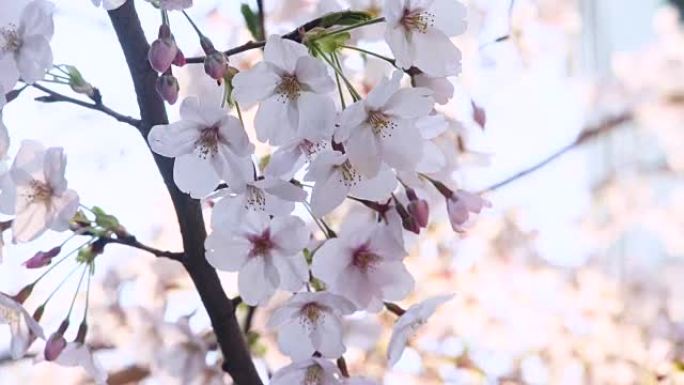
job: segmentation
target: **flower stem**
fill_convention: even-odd
[[[34,281],[32,285],[35,285],[40,281],[49,273],[55,268],[58,266],[70,256],[81,249],[82,248],[92,242],[94,242],[92,238],[86,242],[81,245],[77,248],[71,251],[55,263],[53,264]]]
[[[240,106],[239,105],[236,101],[235,104],[235,105],[238,117],[240,121],[243,128],[244,129],[246,129],[243,117]]]
[[[82,284],[84,278],[86,273],[89,269],[90,264],[86,264],[84,268],[78,283],[75,293],[71,302],[71,304],[69,310],[65,319],[69,319],[72,312]]]
[[[340,47],[347,49],[356,51],[367,55],[372,56],[385,61],[391,64],[396,67],[396,63],[394,59],[379,54],[368,50],[357,47],[351,46],[343,45]]]
[[[185,17],[191,25],[196,32],[200,38],[200,39],[204,38],[204,36],[198,27],[187,13],[187,12],[183,10],[182,12]]]
[[[314,45],[314,49],[320,56],[325,61],[333,68],[336,73],[344,82],[354,101],[355,102],[361,100],[361,96],[356,90],[351,83],[346,77],[343,72],[341,68],[338,68],[338,65],[332,60],[321,50]]]
[[[317,38],[322,38],[333,35],[349,31],[366,26],[375,24],[380,23],[385,21],[385,17],[382,17],[373,19],[360,23],[352,25],[336,30],[317,36]]]

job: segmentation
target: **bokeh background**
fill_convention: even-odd
[[[463,189],[483,193],[493,204],[464,235],[452,233],[442,203],[435,195],[431,208],[435,224],[420,236],[407,239],[412,254],[406,261],[420,285],[403,306],[446,291],[458,294],[419,333],[396,366],[387,370],[384,355],[393,315],[358,314],[347,323],[348,362],[352,373],[364,374],[384,384],[530,384],[577,385],[684,384],[684,85],[684,29],[675,6],[660,0],[469,0],[468,32],[454,40],[463,51],[463,75],[453,80],[457,97],[440,109],[452,119],[443,145],[456,148],[457,179]],[[216,369],[217,357],[206,314],[180,265],[113,245],[98,260],[90,313],[91,341],[113,384],[220,384],[227,379]],[[99,114],[66,104],[42,104],[32,100],[41,94],[29,89],[4,109],[3,120],[9,128],[15,153],[22,139],[39,139],[47,145],[65,147],[69,161],[67,177],[85,205],[98,205],[113,214],[139,239],[163,249],[180,250],[180,241],[170,201],[144,142],[135,130]],[[100,89],[107,106],[135,117],[137,109],[126,66],[105,12],[82,0],[56,1],[55,62],[76,65],[88,81]],[[88,384],[81,369],[67,369],[28,358],[14,363],[8,357],[9,331],[0,326],[0,384]],[[250,39],[239,11],[240,1],[197,0],[190,13],[217,46],[228,48]],[[280,34],[335,6],[373,7],[373,0],[350,0],[351,5],[322,0],[266,0],[268,31]],[[0,291],[13,293],[39,274],[20,266],[26,259],[65,240],[65,234],[47,234],[35,243],[13,246],[5,233],[4,261],[0,267]],[[250,340],[259,368],[265,375],[288,363],[273,345],[273,334],[264,327],[270,308],[257,310]],[[372,58],[363,58],[350,51],[343,62],[359,87],[366,90],[392,69]],[[187,66],[177,72],[184,95],[220,93],[220,89],[201,76],[201,66]],[[60,323],[78,281],[75,274],[56,295],[44,317],[48,332]],[[180,46],[189,57],[199,51],[196,36],[180,14],[173,13],[170,24]],[[75,267],[66,262],[36,289],[34,307]],[[136,0],[146,32],[154,39],[160,14],[143,0]],[[356,36],[361,47],[389,53],[372,29]],[[572,149],[537,169],[491,191],[497,183],[541,163],[569,145]],[[245,68],[260,59],[258,51],[231,58],[232,65]],[[223,274],[224,286],[231,296],[237,293],[234,274]],[[484,128],[473,118],[473,102],[487,113]],[[598,129],[601,133],[572,146],[582,132]],[[337,216],[356,215],[359,208],[350,206]],[[76,248],[84,241],[72,239],[64,250]],[[177,115],[177,106],[169,108],[172,121]],[[77,300],[75,315],[84,306]]]

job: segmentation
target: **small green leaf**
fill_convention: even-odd
[[[264,156],[259,159],[259,163],[258,165],[259,169],[263,172],[270,162],[271,160],[271,156],[270,154]]]
[[[241,7],[241,12],[245,21],[246,26],[255,40],[263,40],[263,34],[260,27],[259,19],[258,14],[251,9],[248,4],[243,3]]]
[[[332,35],[324,36],[320,38],[314,40],[313,43],[317,45],[318,49],[325,53],[333,53],[340,49],[339,48],[347,43],[351,37],[351,35],[348,31],[343,33],[339,33]]]
[[[112,215],[108,214],[98,207],[93,207],[92,210],[95,215],[95,223],[99,226],[108,231],[117,232],[121,227],[120,223],[117,218]]]
[[[368,21],[372,19],[372,15],[370,13],[359,11],[343,11],[339,12],[335,12],[324,15],[321,19],[320,26],[326,28],[333,26],[345,26],[352,25]]]

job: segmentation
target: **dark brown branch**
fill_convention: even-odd
[[[257,306],[249,306],[247,310],[243,327],[243,332],[244,332],[246,336],[250,331],[252,327],[254,318],[255,315],[257,310]]]
[[[265,13],[264,0],[257,0],[258,16],[260,29],[259,30],[261,40],[265,40],[267,36],[267,34],[265,26]]]
[[[154,255],[157,257],[162,257],[171,259],[182,263],[184,254],[180,252],[175,252],[160,250],[143,244],[137,240],[135,236],[130,235],[122,238],[100,238],[104,244],[110,244],[110,243],[123,245],[145,251]]]
[[[199,295],[209,316],[224,358],[223,369],[230,374],[237,385],[262,385],[235,315],[232,301],[226,296],[216,272],[205,259],[204,241],[207,235],[202,214],[200,202],[181,192],[176,186],[173,179],[173,160],[153,153],[154,159],[166,185],[176,212],[184,247],[183,263],[197,289]],[[155,90],[157,74],[150,66],[147,57],[149,45],[141,26],[135,7],[134,1],[129,0],[116,10],[108,12],[128,65],[137,97],[142,122],[138,129],[145,139],[153,125],[168,124],[164,103]]]
[[[490,192],[501,188],[542,168],[567,152],[587,142],[613,130],[619,127],[625,123],[631,121],[633,118],[632,114],[628,112],[606,120],[602,122],[597,126],[586,129],[579,135],[575,141],[565,146],[540,162],[505,179],[478,192],[479,194]]]
[[[36,99],[39,101],[48,103],[53,102],[65,102],[77,105],[89,109],[102,112],[121,122],[137,127],[142,123],[140,121],[129,116],[124,115],[117,112],[100,103],[90,103],[64,95],[43,86],[35,82],[32,86],[48,95]]]

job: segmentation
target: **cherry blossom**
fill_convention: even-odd
[[[341,374],[336,366],[331,362],[321,358],[313,357],[301,361],[295,362],[277,371],[270,380],[270,385],[341,385],[339,378]]]
[[[383,11],[387,24],[385,37],[396,59],[398,66],[405,69],[415,66],[430,76],[441,76],[458,75],[461,70],[461,54],[457,47],[448,38],[463,33],[466,28],[466,7],[456,0],[386,0]]]
[[[271,329],[278,329],[278,341],[281,351],[296,360],[302,360],[312,356],[316,352],[327,358],[338,358],[345,352],[346,348],[342,340],[343,331],[341,316],[353,313],[355,309],[354,305],[342,297],[324,292],[315,293],[300,293],[293,296],[287,303],[275,310],[270,319],[268,325]]]
[[[353,104],[343,111],[340,120],[340,126],[335,135],[335,141],[343,142],[351,164],[365,176],[370,177],[377,175],[383,161],[392,167],[403,170],[413,169],[421,157],[422,146],[418,145],[422,140],[419,130],[415,127],[415,119],[425,116],[432,110],[434,102],[431,96],[432,92],[424,88],[400,88],[402,73],[396,70],[391,79],[383,79],[378,86],[371,91],[366,99]]]
[[[395,176],[387,166],[381,167],[377,175],[372,178],[364,177],[349,161],[348,156],[337,151],[324,151],[313,160],[303,180],[316,182],[311,195],[311,208],[314,215],[320,217],[332,211],[343,202],[347,195],[372,201],[378,201],[387,199],[397,186],[397,181]]]
[[[464,232],[465,230],[464,225],[466,225],[470,217],[471,213],[479,214],[483,208],[491,206],[491,203],[475,194],[462,190],[458,190],[452,194],[447,200],[447,209],[451,225],[454,231],[459,232]]]
[[[300,218],[292,216],[270,218],[265,214],[250,212],[245,216],[239,229],[232,231],[222,227],[217,227],[205,242],[208,262],[219,270],[232,271],[239,271],[238,280],[238,288],[244,302],[251,305],[263,304],[269,300],[277,288],[293,291],[299,290],[308,279],[308,267],[302,251],[308,243],[310,234],[305,224]]]
[[[212,224],[213,228],[222,227],[232,227],[239,226],[243,217],[250,211],[279,216],[288,215],[294,210],[295,202],[300,202],[306,200],[306,192],[301,188],[289,182],[267,176],[255,180],[245,175],[244,180],[252,180],[244,185],[240,185],[235,188],[229,188],[219,193],[223,198],[213,207]],[[249,170],[249,174],[253,174],[253,170]]]
[[[174,181],[180,190],[189,194],[194,198],[202,198],[214,190],[222,178],[235,187],[243,185],[242,172],[246,164],[251,164],[250,156],[254,149],[238,119],[229,115],[222,109],[196,97],[188,97],[182,103],[180,108],[181,120],[172,124],[153,126],[148,136],[148,142],[153,151],[163,156],[176,158],[174,165]]]
[[[25,6],[17,23],[11,22],[0,26],[0,84],[6,90],[11,90],[19,78],[28,83],[32,83],[43,78],[45,72],[52,64],[53,57],[49,42],[52,37],[54,30],[52,15],[55,5],[45,0],[33,0]]]
[[[36,337],[44,339],[45,337],[41,327],[24,308],[23,306],[11,297],[0,292],[0,325],[4,324],[9,326],[11,334],[11,347],[10,352],[13,358],[16,359],[23,357],[28,349],[31,343]]]
[[[77,210],[79,203],[79,198],[76,192],[67,188],[67,181],[65,177],[66,158],[62,148],[54,147],[46,149],[38,142],[28,140],[23,142],[10,170],[11,183],[3,189],[0,199],[0,209],[4,209],[6,214],[15,214],[12,226],[14,242],[28,242],[38,237],[47,229],[58,231],[66,231],[69,227],[69,222]]]
[[[98,7],[101,6],[106,10],[113,10],[117,9],[123,5],[126,1],[127,0],[91,0],[93,4],[94,5]]]
[[[330,145],[329,141],[324,141],[315,142],[305,139],[297,139],[278,148],[271,156],[268,164],[264,171],[267,175],[276,176],[285,179],[291,178],[307,161],[311,161],[318,153],[324,150],[330,149]]]
[[[181,10],[189,8],[193,6],[193,0],[159,0],[159,4],[162,9],[169,10]]]
[[[389,343],[388,350],[388,359],[390,365],[394,365],[400,358],[403,352],[409,338],[414,335],[418,328],[425,324],[434,313],[440,305],[452,299],[455,295],[451,294],[432,297],[418,304],[411,306],[397,321],[394,326],[392,336]]]
[[[312,270],[313,275],[324,282],[328,290],[332,293],[340,295],[352,301],[358,308],[376,312],[382,309],[384,301],[396,301],[404,298],[413,290],[414,280],[402,262],[407,253],[394,235],[390,227],[380,224],[343,228],[337,238],[327,240],[314,255]]]
[[[443,105],[447,104],[454,94],[454,86],[447,77],[431,77],[423,73],[413,76],[413,80],[416,87],[421,87],[426,88],[432,91],[432,95],[436,103]]]
[[[232,82],[234,88],[233,95],[236,101],[243,105],[250,105],[257,101],[261,102],[254,121],[258,139],[263,142],[269,141],[273,145],[282,145],[296,139],[308,139],[314,141],[329,138],[334,127],[335,107],[331,98],[326,95],[335,89],[335,85],[324,64],[309,55],[305,46],[290,40],[274,35],[268,38],[264,50],[264,61],[259,63],[250,70],[236,74]]]
[[[77,342],[70,342],[64,349],[54,362],[62,366],[73,367],[79,366],[83,368],[94,381],[98,385],[106,385],[108,376],[106,370],[105,370],[87,345]]]

